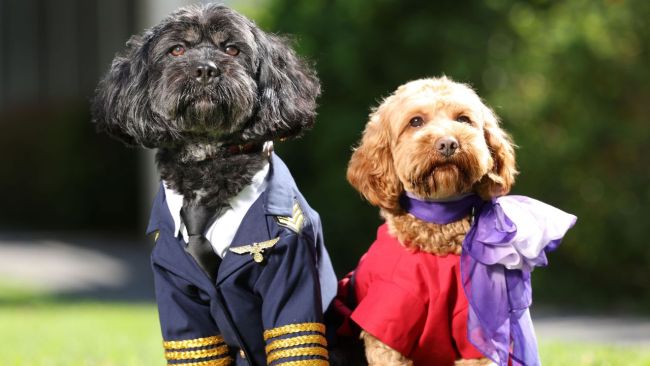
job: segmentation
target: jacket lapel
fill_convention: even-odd
[[[163,266],[168,270],[187,279],[209,293],[215,290],[209,279],[203,272],[198,265],[183,249],[185,245],[182,239],[177,238],[174,233],[175,229],[174,221],[168,207],[162,186],[154,201],[151,217],[147,230],[147,235],[158,231],[156,245],[157,249],[153,251],[152,258],[155,264]]]
[[[260,196],[250,208],[244,217],[232,241],[230,248],[242,247],[269,240],[269,232],[264,207],[266,191],[260,195]],[[252,255],[248,253],[238,254],[229,249],[222,262],[218,272],[216,284],[217,286],[240,268],[248,263],[253,261]]]
[[[161,182],[159,190],[154,199],[150,217],[146,231],[146,235],[149,235],[164,228],[165,228],[173,232],[174,226],[173,219],[167,205],[164,190]]]
[[[251,207],[243,219],[231,244],[230,248],[236,248],[263,242],[274,238],[270,238],[270,216],[291,216],[295,199],[295,184],[285,164],[276,155],[272,154],[267,187],[257,200]],[[253,261],[252,254],[236,254],[229,249],[223,260],[217,276],[216,286],[220,285],[223,281],[245,265]]]

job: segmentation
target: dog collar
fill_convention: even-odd
[[[262,152],[263,143],[255,142],[250,142],[243,144],[237,144],[224,146],[224,151],[229,155],[234,155],[250,153],[255,152]]]
[[[432,223],[439,224],[447,224],[461,219],[472,213],[473,209],[479,205],[482,201],[478,195],[472,193],[463,195],[449,199],[441,200],[425,200],[418,197],[409,192],[407,192],[400,197],[400,206],[412,215],[421,220]]]

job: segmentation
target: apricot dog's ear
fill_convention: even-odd
[[[505,195],[509,192],[517,174],[514,150],[514,145],[510,137],[505,131],[500,128],[498,119],[492,110],[485,105],[483,109],[484,121],[484,134],[486,142],[490,151],[493,162],[492,169],[481,179],[476,188],[476,190],[482,198],[487,199]]]
[[[392,212],[400,211],[399,196],[403,189],[395,171],[390,146],[390,139],[387,122],[383,121],[383,109],[381,105],[376,111],[372,113],[364,131],[360,144],[354,151],[348,166],[347,178],[351,185],[356,189],[372,204]]]

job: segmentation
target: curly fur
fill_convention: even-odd
[[[366,357],[368,361],[369,365],[384,366],[411,366],[414,364],[408,359],[384,344],[375,337],[364,331],[362,331],[360,337],[363,339],[366,352]]]
[[[456,366],[495,366],[495,365],[492,361],[487,358],[483,358],[481,359],[462,360],[458,360],[453,364]]]
[[[384,344],[374,336],[362,330],[360,337],[363,340],[367,358],[369,365],[386,366],[412,366],[413,362]],[[453,364],[456,366],[488,366],[493,364],[490,360],[486,358],[474,359],[468,360],[464,359],[458,360]]]
[[[420,220],[409,214],[393,215],[389,213],[382,214],[387,222],[390,234],[396,237],[407,248],[411,250],[418,250],[437,255],[460,254],[464,238],[470,226],[470,218],[468,217],[458,221],[443,225],[425,222]]]
[[[93,121],[98,128],[129,145],[159,149],[157,161],[163,179],[188,200],[199,200],[200,204],[218,208],[250,182],[251,176],[262,166],[265,156],[258,151],[232,156],[224,147],[235,144],[256,143],[282,138],[296,137],[314,124],[316,100],[320,93],[320,84],[312,67],[296,55],[287,39],[263,32],[251,21],[225,6],[212,4],[181,8],[154,27],[128,40],[125,51],[115,57],[107,74],[99,83],[92,106]],[[195,79],[196,64],[213,61],[218,71],[217,81],[204,85]],[[175,57],[169,53],[178,44],[187,49],[183,55]],[[240,52],[233,57],[225,52],[226,46],[236,46]]]
[[[514,149],[510,137],[500,128],[496,115],[486,106],[469,86],[454,82],[445,77],[417,80],[403,85],[392,95],[388,97],[371,114],[359,145],[354,151],[349,164],[347,174],[348,181],[371,203],[389,212],[397,214],[401,212],[398,199],[405,189],[425,198],[442,198],[475,190],[485,199],[507,193],[514,182],[517,171],[515,165]],[[434,148],[435,141],[444,136],[453,136],[459,141],[460,149],[450,158],[443,157]],[[420,128],[409,128],[409,120],[416,116],[422,117],[426,123]],[[461,115],[466,115],[471,118],[471,124],[460,123],[454,120]]]
[[[379,207],[391,233],[409,250],[419,250],[437,255],[460,254],[464,238],[470,227],[471,216],[445,225],[440,225],[424,222],[407,213],[400,207],[399,197],[406,191],[426,199],[443,199],[474,191],[486,200],[508,193],[517,174],[513,144],[508,134],[499,127],[498,119],[469,86],[455,82],[446,77],[414,80],[401,86],[372,112],[358,147],[354,151],[349,164],[347,174],[348,181],[371,203]],[[411,361],[364,331],[362,335],[366,348],[366,355],[370,365],[412,365]],[[452,136],[458,143],[458,148],[452,156],[446,156],[435,148],[436,140]],[[457,360],[456,365],[490,365],[489,359]],[[421,117],[423,124],[416,126],[409,124],[414,117]]]

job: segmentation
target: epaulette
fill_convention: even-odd
[[[291,217],[283,216],[276,216],[276,219],[279,225],[290,229],[295,232],[299,234],[303,228],[304,222],[304,217],[303,212],[298,202],[295,202],[293,208],[293,213]]]

